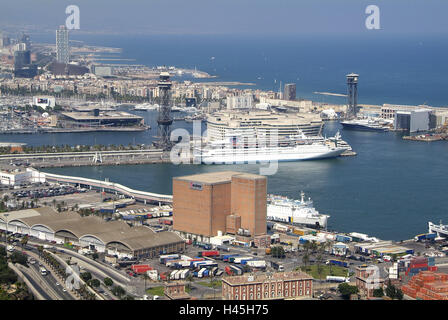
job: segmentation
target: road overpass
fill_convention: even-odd
[[[145,203],[149,203],[158,202],[162,203],[171,204],[173,200],[172,195],[167,195],[154,193],[132,189],[123,185],[116,183],[108,181],[104,181],[87,178],[70,176],[59,175],[50,173],[39,172],[39,175],[43,176],[47,182],[64,183],[71,184],[79,186],[86,186],[92,189],[92,188],[99,189],[104,192],[119,193]]]

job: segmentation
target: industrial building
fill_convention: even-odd
[[[46,107],[54,108],[56,103],[55,101],[55,97],[53,96],[33,96],[32,103],[32,104],[36,106],[41,107],[44,109],[48,108]]]
[[[427,131],[436,128],[437,124],[437,120],[436,116],[432,110],[423,108],[409,111],[396,110],[394,117],[394,130],[402,130],[412,132]]]
[[[227,96],[226,101],[228,110],[237,109],[251,109],[253,106],[253,98],[252,94],[243,94],[245,95],[230,96],[232,95]]]
[[[290,84],[285,84],[284,91],[283,99],[285,100],[294,101],[296,98],[296,84],[294,83],[288,83]]]
[[[56,58],[57,62],[65,64],[68,64],[70,59],[69,42],[69,32],[65,25],[61,25],[56,31]]]
[[[121,127],[136,127],[144,125],[144,120],[142,117],[125,112],[120,111],[116,111],[100,112],[97,108],[90,113],[86,112],[62,112],[59,121],[62,123],[64,127],[87,127],[98,126]]]
[[[30,183],[32,179],[32,172],[29,170],[25,170],[21,168],[13,167],[7,167],[3,166],[2,170],[0,172],[0,184],[2,185],[13,186],[17,186]]]
[[[311,299],[313,292],[312,284],[313,278],[307,274],[302,272],[280,272],[269,275],[265,273],[252,275],[246,275],[226,277],[222,278],[222,297],[226,300],[261,300],[296,299]]]
[[[50,207],[39,208],[14,211],[0,214],[0,229],[5,230],[7,225],[7,230],[14,233],[25,234],[42,240],[53,241],[59,244],[69,243],[73,245],[94,250],[112,255],[134,257],[155,257],[163,253],[176,253],[185,249],[185,241],[173,232],[155,232],[144,226],[130,227],[127,223],[120,221],[111,221],[107,222],[97,217],[82,217],[76,212],[59,213]]]
[[[267,181],[266,177],[258,175],[231,171],[225,171],[172,178],[173,180],[173,229],[178,232],[185,238],[196,239],[209,242],[212,237],[225,233],[235,234],[244,237],[250,241],[253,237],[266,234],[267,230],[266,223],[266,203]]]

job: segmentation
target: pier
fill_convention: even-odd
[[[106,151],[69,152],[47,153],[13,154],[0,155],[0,164],[9,164],[16,163],[26,164],[36,168],[57,167],[82,166],[101,165],[139,164],[169,162],[169,158],[163,156],[163,151],[159,149],[144,149],[142,150],[128,150]]]

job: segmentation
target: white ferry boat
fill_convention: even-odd
[[[144,104],[139,104],[135,106],[134,106],[133,110],[139,111],[143,111],[154,110],[158,108],[158,105],[153,105],[149,103],[142,103]]]
[[[290,199],[284,196],[272,195],[268,195],[267,202],[267,219],[273,221],[283,222],[291,224],[297,224],[315,227],[327,228],[327,221],[330,216],[321,214],[313,207],[313,202],[309,197],[306,201],[302,191],[300,200]]]

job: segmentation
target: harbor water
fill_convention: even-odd
[[[384,239],[403,240],[426,231],[428,220],[436,222],[447,217],[446,209],[448,205],[446,174],[446,163],[448,163],[448,143],[442,141],[427,143],[402,140],[401,134],[390,132],[384,133],[349,131],[342,130],[338,122],[327,122],[324,132],[329,136],[341,129],[343,139],[347,141],[358,154],[354,157],[348,157],[326,160],[279,163],[278,173],[268,177],[268,192],[298,199],[302,190],[314,200],[314,205],[319,212],[330,215],[329,228],[346,232],[357,231]],[[219,165],[213,166],[197,165],[149,164],[145,165],[96,166],[88,167],[50,168],[43,170],[53,173],[103,179],[107,178],[135,189],[168,194],[172,194],[172,177],[212,171],[231,170],[259,173],[259,165]]]
[[[314,91],[338,93],[346,93],[345,74],[352,72],[360,73],[359,102],[369,104],[393,103],[418,105],[424,103],[435,106],[447,105],[448,65],[446,61],[448,44],[444,36],[387,36],[377,35],[353,37],[301,37],[271,39],[218,36],[102,36],[73,35],[74,40],[83,40],[86,44],[119,47],[124,49],[119,58],[136,58],[135,63],[151,66],[166,65],[199,69],[219,76],[208,81],[238,81],[255,83],[255,88],[278,91],[281,83],[296,82],[298,97],[334,103],[346,103],[344,98],[315,95]],[[427,220],[435,222],[448,217],[447,181],[448,143],[443,141],[426,143],[402,140],[401,134],[348,131],[341,130],[342,138],[352,146],[357,156],[329,160],[281,163],[278,172],[268,178],[268,192],[299,199],[301,189],[313,199],[316,209],[322,213],[331,215],[328,227],[342,231],[356,231],[386,239],[406,239],[427,231]],[[172,177],[202,172],[225,170],[236,170],[258,173],[259,167],[254,165],[223,166],[150,164],[130,166],[109,166],[44,169],[50,172],[101,179],[108,178],[132,188],[161,193],[171,193]],[[30,145],[125,144],[150,143],[157,132],[154,112],[139,112],[153,129],[144,132],[8,135],[0,135],[0,141],[26,142]],[[330,136],[342,127],[336,122],[326,123],[324,133]],[[33,40],[54,43],[54,32]],[[191,128],[191,124],[176,120],[174,126]]]

